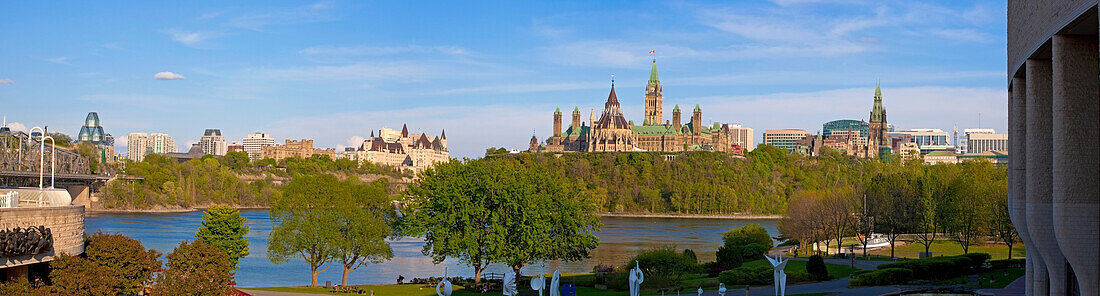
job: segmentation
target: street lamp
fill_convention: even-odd
[[[56,148],[56,142],[52,136],[44,135],[46,136],[41,137],[42,145],[43,146],[42,153],[44,153],[44,146],[47,139],[51,141],[51,184],[50,188],[53,189],[55,182],[55,170]]]
[[[40,178],[39,189],[43,189],[44,171],[44,139],[40,149]],[[43,128],[35,126],[31,128],[28,132],[28,144],[33,145],[32,140],[33,142],[33,133],[35,129],[39,130],[40,134],[44,136],[45,132]]]

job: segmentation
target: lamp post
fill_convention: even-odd
[[[44,153],[44,146],[47,139],[51,141],[51,184],[50,188],[53,189],[55,182],[55,170],[56,148],[56,142],[52,136],[44,135],[46,136],[41,137],[41,141],[42,141],[41,145],[43,146],[42,153]]]
[[[40,178],[39,189],[43,189],[44,171],[44,140],[40,148]],[[45,137],[45,132],[43,128],[35,126],[31,128],[28,132],[28,144],[33,145],[32,140],[33,142],[33,133],[36,128]]]

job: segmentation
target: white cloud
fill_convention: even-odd
[[[176,73],[165,71],[167,72],[159,72],[154,75],[154,79],[159,80],[181,80],[186,79],[184,76]]]
[[[217,34],[197,31],[188,31],[173,29],[165,32],[172,40],[180,43],[186,46],[194,48],[201,48],[205,45],[207,40],[217,37]]]
[[[7,126],[11,131],[16,132],[25,132],[27,131],[27,127],[23,124],[18,122],[9,122],[8,121]]]
[[[246,15],[233,18],[228,22],[230,26],[259,31],[270,25],[293,25],[334,20],[336,17],[332,15],[335,6],[332,2],[323,1],[309,5],[287,9],[271,10],[254,14]]]
[[[0,79],[0,85],[4,85],[9,84],[14,85],[15,83],[13,80],[4,78],[5,79]]]
[[[969,42],[976,42],[981,43],[990,41],[992,37],[987,34],[971,29],[935,29],[930,31],[933,35],[948,39]]]
[[[349,138],[348,137],[347,143],[346,141],[348,147],[357,147],[363,144],[365,138],[361,136],[353,136]]]
[[[68,57],[63,56],[59,57],[49,58],[45,60],[47,61],[58,64],[67,65],[72,65],[67,61],[71,58]]]

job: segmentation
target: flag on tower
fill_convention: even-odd
[[[655,50],[651,50],[650,52],[651,54],[655,53]]]

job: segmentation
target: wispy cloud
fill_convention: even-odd
[[[154,75],[154,79],[159,80],[182,80],[186,79],[183,75],[171,72],[159,72]]]
[[[948,39],[967,42],[976,42],[980,43],[989,42],[992,37],[988,34],[983,33],[972,29],[935,29],[930,31],[933,35]]]
[[[250,76],[254,78],[289,81],[336,81],[359,80],[421,80],[439,75],[440,71],[428,65],[412,62],[381,62],[379,63],[363,63],[347,65],[281,68],[275,69],[257,69],[248,71]]]
[[[79,101],[102,103],[107,103],[124,104],[130,106],[162,107],[170,105],[176,105],[178,101],[172,97],[160,95],[136,94],[94,94],[90,95],[84,95],[74,98]]]
[[[562,91],[592,89],[597,89],[609,87],[606,83],[579,82],[571,83],[555,83],[533,84],[513,84],[491,85],[477,87],[461,88],[457,88],[428,93],[426,95],[443,95],[466,94],[500,94],[525,93]]]
[[[205,32],[180,30],[176,29],[166,30],[165,32],[172,40],[192,48],[204,48],[207,41],[217,36],[219,34]]]
[[[14,81],[10,79],[4,78],[5,79],[0,79],[0,85],[6,85],[11,84],[9,85],[14,85],[15,83]]]
[[[53,63],[65,65],[71,65],[70,61],[69,63],[70,57],[62,56],[60,57],[49,58],[45,60],[52,63]]]
[[[472,53],[465,48],[454,46],[423,46],[419,45],[391,46],[386,47],[380,46],[336,46],[322,45],[305,48],[299,51],[306,59],[316,62],[323,63],[341,63],[355,61],[359,61],[365,58],[383,56],[412,56],[418,58],[422,58],[435,56],[456,57],[468,57]]]
[[[293,25],[334,20],[336,18],[332,13],[335,7],[334,3],[328,2],[318,2],[313,4],[287,9],[280,9],[241,16],[233,18],[228,22],[230,26],[252,30],[261,31],[266,27],[274,25]]]

